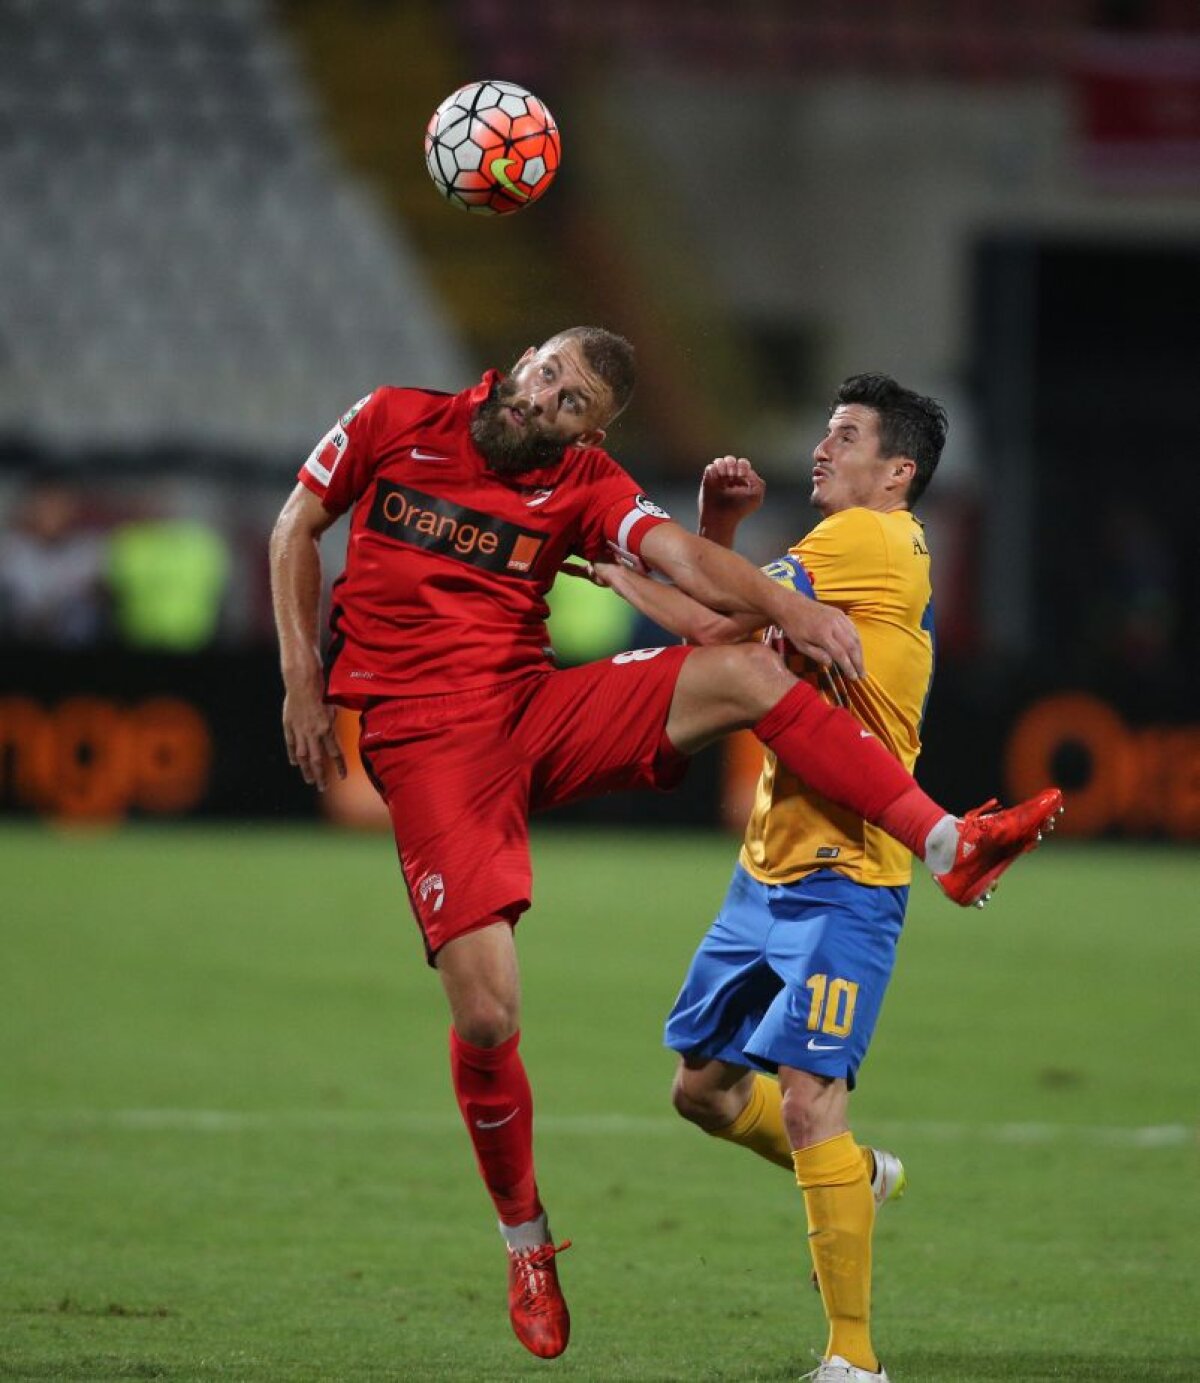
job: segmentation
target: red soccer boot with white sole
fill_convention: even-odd
[[[990,898],[1000,876],[1017,858],[1036,847],[1044,833],[1052,830],[1063,809],[1062,791],[1049,787],[1026,801],[1003,810],[994,799],[966,813],[960,824],[955,860],[950,870],[934,878],[949,899],[963,906],[983,906]]]
[[[548,1243],[527,1249],[509,1249],[509,1312],[514,1331],[522,1344],[533,1354],[542,1358],[555,1358],[567,1348],[570,1331],[570,1314],[558,1281],[555,1255],[570,1247],[569,1239],[558,1245]]]

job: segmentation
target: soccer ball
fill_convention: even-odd
[[[539,199],[551,184],[559,167],[561,146],[557,125],[547,107],[533,94],[510,81],[490,80],[466,84],[445,99],[430,118],[424,141],[426,164],[434,184],[452,205],[476,214],[503,215],[517,211]]]

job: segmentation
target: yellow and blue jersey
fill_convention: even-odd
[[[862,640],[866,677],[844,684],[851,713],[912,772],[919,753],[921,724],[932,680],[935,652],[929,554],[922,524],[907,510],[883,512],[854,507],[826,518],[784,557],[764,568],[771,578],[844,611],[853,620]],[[817,869],[833,869],[860,883],[881,886],[905,885],[911,878],[911,853],[880,830],[817,794],[792,775],[767,752],[740,856],[741,865],[757,880],[775,884],[791,882]],[[792,651],[788,661],[793,670],[832,698],[819,679],[814,664]]]

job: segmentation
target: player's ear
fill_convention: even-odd
[[[595,447],[600,445],[606,436],[606,431],[602,428],[594,428],[580,434],[575,440],[574,445],[578,447]]]

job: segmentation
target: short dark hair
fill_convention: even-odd
[[[910,507],[915,504],[927,487],[939,462],[948,431],[948,420],[945,408],[935,400],[903,387],[886,374],[867,373],[848,377],[838,389],[831,405],[831,412],[840,406],[855,404],[871,408],[878,415],[880,451],[887,458],[902,456],[912,460],[916,467],[906,498]]]
[[[627,339],[604,328],[593,326],[575,326],[557,333],[550,341],[569,339],[578,341],[587,364],[608,386],[613,397],[614,409],[613,418],[619,415],[627,405],[633,393],[636,381],[636,365],[634,347]]]

